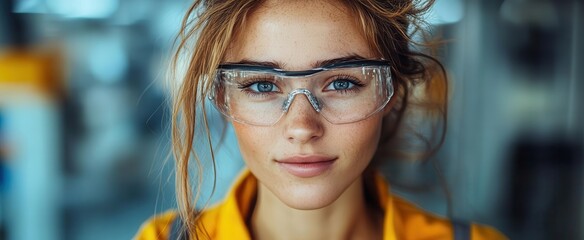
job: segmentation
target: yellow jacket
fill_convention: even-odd
[[[413,204],[397,196],[390,194],[389,189],[382,177],[378,176],[375,183],[378,193],[379,200],[385,212],[383,240],[428,239],[453,239],[452,225],[449,220],[426,212]],[[235,186],[227,196],[225,201],[203,212],[201,221],[212,240],[222,240],[250,239],[250,235],[244,221],[245,216],[250,214],[252,201],[257,191],[257,180],[247,169],[236,182]],[[145,222],[134,239],[139,240],[167,240],[170,235],[171,226],[177,215],[173,210],[155,217]],[[507,239],[504,235],[490,227],[473,223],[470,228],[471,240],[492,240]]]

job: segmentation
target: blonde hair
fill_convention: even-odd
[[[187,60],[186,71],[172,99],[172,150],[176,163],[176,188],[179,213],[190,236],[198,237],[207,235],[204,228],[198,221],[202,211],[194,206],[201,191],[201,184],[191,185],[190,165],[193,160],[198,168],[198,183],[202,181],[202,168],[200,156],[193,149],[194,138],[205,139],[211,154],[210,159],[215,171],[215,161],[205,109],[205,98],[209,93],[214,72],[221,62],[230,43],[244,24],[248,15],[264,2],[257,0],[195,0],[188,10],[183,20],[180,32],[176,40],[177,46],[171,68],[175,70],[180,61]],[[412,44],[416,44],[412,39],[414,32],[410,29],[420,29],[421,17],[430,7],[434,1],[421,2],[409,0],[393,0],[389,1],[371,0],[344,0],[344,5],[357,16],[356,20],[362,28],[364,36],[373,50],[377,51],[378,55],[390,61],[396,94],[396,104],[393,110],[384,120],[378,151],[371,166],[376,165],[382,159],[392,156],[406,156],[405,152],[385,146],[391,144],[402,124],[406,110],[411,103],[413,86],[419,83],[425,83],[426,89],[432,89],[426,96],[424,107],[428,113],[441,116],[443,120],[442,130],[437,144],[415,157],[424,159],[434,153],[443,142],[446,123],[446,100],[447,92],[445,71],[439,61],[427,54],[412,49]],[[205,131],[199,136],[196,131],[196,125],[202,125]]]

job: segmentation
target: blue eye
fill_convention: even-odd
[[[279,91],[278,87],[273,83],[271,82],[262,81],[264,82],[257,82],[250,85],[248,87],[251,91],[256,92],[263,93]]]
[[[346,90],[351,89],[355,87],[355,83],[353,82],[354,81],[341,79],[342,80],[336,80],[331,83],[327,86],[325,90]]]
[[[333,82],[333,87],[337,90],[343,90],[348,89],[354,86],[354,84],[348,81],[342,80],[338,80]]]

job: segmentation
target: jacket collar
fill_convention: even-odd
[[[229,231],[217,231],[216,239],[222,240],[233,239],[251,239],[246,222],[246,216],[250,216],[250,212],[255,200],[257,192],[257,179],[252,175],[248,169],[245,169],[236,181],[233,188],[228,194],[224,203],[221,207],[217,224],[217,229],[229,229]],[[377,171],[374,178],[376,195],[381,208],[384,212],[383,235],[383,240],[397,240],[396,236],[393,217],[394,210],[388,184]]]

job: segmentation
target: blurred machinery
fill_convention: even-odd
[[[4,120],[0,131],[7,154],[3,152],[1,169],[8,173],[0,175],[11,181],[1,181],[2,206],[11,211],[0,211],[0,221],[5,234],[0,239],[19,240],[40,239],[130,239],[144,220],[156,213],[174,207],[174,191],[172,181],[168,180],[173,161],[166,162],[168,150],[167,115],[162,79],[166,57],[172,37],[179,25],[186,1],[163,2],[142,0],[91,0],[71,1],[49,0],[10,0],[0,2],[0,114]],[[37,226],[34,231],[30,231],[30,226]]]
[[[59,102],[62,97],[64,89],[60,56],[57,49],[51,48],[34,49],[29,46],[23,17],[13,13],[11,1],[3,1],[0,6],[3,28],[4,44],[0,51],[0,116],[2,123],[0,129],[0,168],[2,179],[0,184],[2,229],[3,239],[62,239],[61,202],[61,158],[60,131]],[[30,226],[37,226],[34,231],[30,231]]]
[[[531,94],[534,99],[526,103],[521,113],[522,127],[516,127],[516,135],[512,138],[507,153],[509,179],[505,201],[501,210],[509,225],[513,237],[520,239],[582,239],[584,235],[582,214],[584,210],[581,206],[584,199],[584,192],[581,187],[584,182],[583,173],[584,161],[584,95],[582,95],[584,74],[581,67],[584,56],[584,48],[581,43],[584,36],[582,29],[584,7],[580,1],[559,1],[539,0],[533,1],[507,0],[502,3],[500,10],[503,36],[499,43],[503,48],[502,57],[509,60],[513,65],[512,73],[518,86],[522,86],[524,93]]]

